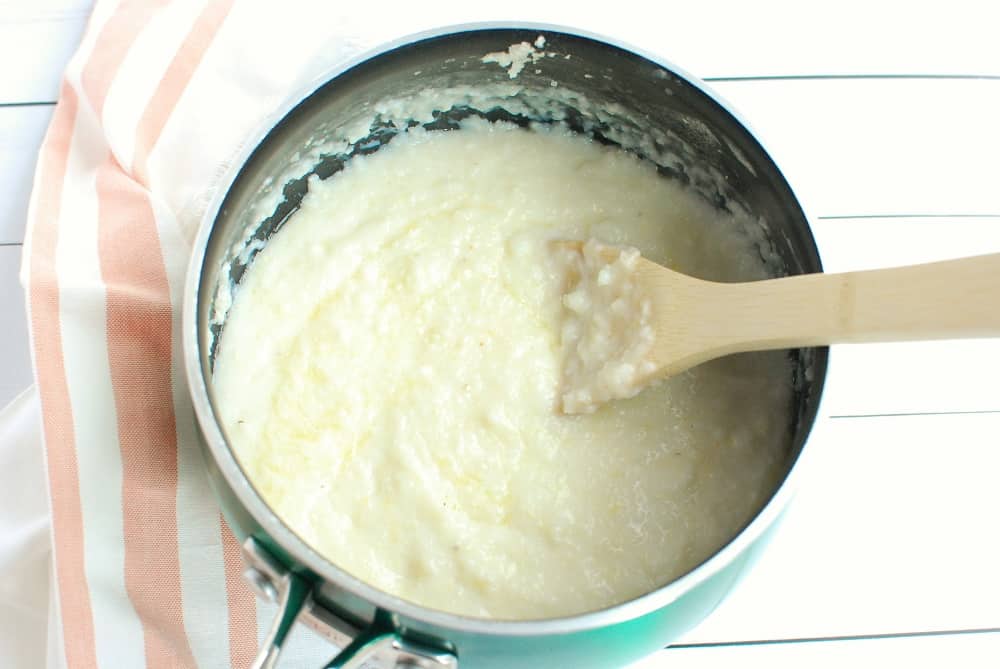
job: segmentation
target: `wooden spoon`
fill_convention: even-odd
[[[1000,253],[905,267],[836,274],[811,274],[745,283],[723,283],[701,280],[666,268],[630,252],[592,242],[557,241],[562,258],[580,258],[575,283],[570,281],[570,291],[583,285],[604,286],[591,296],[567,295],[564,302],[575,314],[567,349],[563,409],[567,413],[589,412],[608,399],[632,396],[649,383],[730,353],[854,342],[900,341],[1000,336]],[[598,272],[614,264],[619,279],[628,255],[624,289],[597,280]],[[620,302],[620,298],[632,302],[635,316],[602,312],[601,302]]]
[[[676,374],[698,364],[731,353],[840,343],[994,337],[1000,336],[1000,253],[911,266],[834,274],[809,274],[745,283],[719,283],[700,280],[640,258],[634,277],[651,301],[651,323],[656,337],[648,357],[655,369],[649,376],[650,380]]]

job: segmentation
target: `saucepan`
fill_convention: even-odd
[[[623,666],[661,648],[704,619],[735,584],[762,549],[792,495],[805,447],[816,421],[828,360],[827,348],[792,349],[794,394],[784,477],[767,502],[737,536],[685,575],[636,599],[599,611],[555,619],[505,621],[466,617],[425,608],[383,592],[351,576],[311,548],[273,513],[243,472],[217,416],[212,377],[215,349],[240,278],[267,241],[294,213],[307,190],[309,176],[330,177],[355,156],[376,151],[404,128],[417,125],[445,131],[470,114],[522,124],[562,123],[601,142],[617,145],[655,163],[665,178],[678,180],[720,210],[747,212],[761,221],[760,252],[781,258],[780,274],[816,273],[823,270],[807,217],[785,178],[745,122],[701,82],[661,59],[610,39],[555,26],[527,24],[490,24],[447,28],[399,40],[337,67],[307,89],[293,92],[257,136],[250,139],[206,213],[194,245],[184,304],[183,343],[187,376],[211,478],[224,514],[243,547],[247,578],[258,595],[278,602],[278,614],[255,666],[275,666],[282,643],[294,624],[309,625],[341,650],[332,658],[316,658],[330,668],[361,666],[482,669],[537,667],[609,668]]]

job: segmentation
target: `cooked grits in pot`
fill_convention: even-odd
[[[458,131],[411,130],[324,181],[312,176],[300,208],[263,249],[243,277],[219,344],[214,373],[216,404],[230,444],[257,491],[286,524],[333,563],[373,586],[426,607],[490,619],[539,619],[597,610],[647,593],[692,569],[735,535],[767,500],[785,471],[792,405],[791,363],[784,352],[744,354],[707,363],[627,399],[612,400],[576,416],[564,413],[565,270],[552,260],[551,241],[572,238],[635,248],[654,261],[695,276],[723,282],[765,279],[769,273],[741,219],[720,211],[634,155],[555,127],[532,130],[470,118]]]

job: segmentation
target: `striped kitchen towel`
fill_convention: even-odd
[[[42,413],[54,551],[54,641],[50,638],[48,667],[135,669],[248,667],[273,611],[257,602],[242,579],[238,544],[222,520],[204,473],[182,369],[179,310],[190,244],[204,207],[232,157],[255,128],[289,94],[357,50],[388,35],[360,27],[367,17],[343,15],[325,3],[274,3],[207,1],[110,0],[96,3],[80,47],[68,65],[53,118],[40,153],[30,208],[21,279],[26,289],[35,372]],[[315,667],[332,654],[332,649],[301,630],[282,667]]]

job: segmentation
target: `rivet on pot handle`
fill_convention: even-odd
[[[322,636],[343,648],[323,669],[332,669],[456,669],[458,665],[457,659],[453,654],[415,644],[400,636],[388,615],[377,615],[371,626],[360,631],[312,599],[311,585],[303,577],[289,571],[252,537],[248,537],[242,547],[242,555],[246,566],[244,576],[258,596],[264,599],[279,602],[277,615],[256,657],[251,665],[251,669],[275,669],[285,640],[292,627],[300,618]]]

